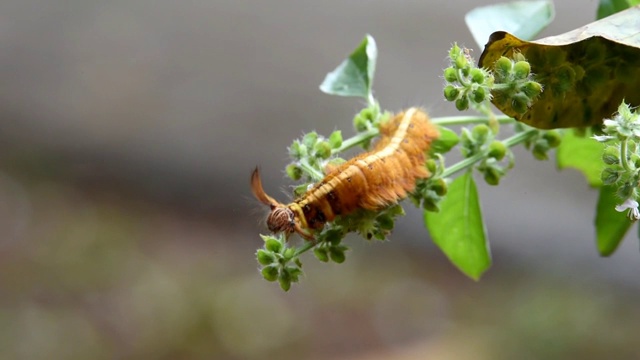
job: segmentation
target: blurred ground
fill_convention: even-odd
[[[480,187],[495,265],[478,284],[461,276],[429,241],[418,212],[410,212],[400,223],[391,243],[368,244],[354,238],[345,265],[328,265],[306,258],[303,282],[287,294],[261,279],[253,254],[260,244],[262,209],[249,197],[248,174],[257,163],[264,168],[266,189],[272,194],[287,185],[282,178],[289,141],[312,128],[326,134],[337,127],[349,134],[351,118],[361,105],[358,101],[321,95],[316,86],[368,32],[376,38],[380,53],[375,89],[383,107],[394,110],[411,105],[425,105],[436,117],[453,113],[441,100],[441,72],[449,45],[455,41],[475,48],[463,22],[464,13],[479,3],[420,1],[388,2],[212,1],[165,1],[7,0],[0,4],[0,353],[3,359],[300,359],[387,359],[636,358],[640,313],[634,304],[640,290],[638,242],[633,233],[613,258],[601,259],[596,254],[591,226],[595,196],[576,172],[555,173],[553,163],[535,162],[523,152],[517,153],[517,166],[499,188]],[[543,35],[562,33],[591,21],[595,13],[596,2],[565,1],[557,3],[557,19]]]

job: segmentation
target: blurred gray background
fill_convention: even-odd
[[[495,266],[479,284],[462,277],[430,241],[418,210],[411,209],[398,225],[390,243],[368,245],[355,238],[345,265],[325,265],[307,257],[307,277],[288,295],[261,280],[253,254],[261,243],[263,209],[251,196],[248,184],[250,170],[260,164],[267,191],[285,202],[290,184],[282,177],[290,141],[313,129],[325,135],[338,128],[349,137],[352,117],[364,104],[359,99],[331,97],[317,90],[322,79],[370,32],[380,48],[374,91],[383,108],[394,111],[420,104],[434,116],[455,115],[454,107],[442,100],[442,75],[449,46],[456,41],[481,53],[464,24],[464,13],[489,1],[233,1],[203,0],[169,1],[5,0],[0,3],[0,226],[0,344],[9,358],[265,358],[378,358],[419,358],[427,354],[441,358],[500,358],[495,354],[528,354],[533,358],[598,357],[601,353],[633,358],[632,336],[640,316],[630,305],[640,288],[640,256],[635,228],[614,256],[605,259],[597,256],[592,225],[596,195],[576,171],[557,172],[553,161],[539,162],[523,151],[517,151],[517,165],[498,188],[479,185]],[[596,1],[557,1],[555,21],[539,37],[563,33],[594,20]],[[473,338],[467,351],[457,346]]]

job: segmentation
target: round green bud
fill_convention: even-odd
[[[448,185],[445,179],[441,178],[437,178],[431,182],[431,187],[434,192],[439,196],[443,196],[447,194],[448,190]]]
[[[324,262],[328,262],[329,260],[327,249],[323,247],[316,247],[314,250],[314,254],[319,261]]]
[[[528,107],[529,99],[525,94],[519,93],[512,98],[511,106],[512,105],[513,110],[520,114],[524,114],[528,111]]]
[[[292,143],[291,147],[289,147],[289,153],[292,158],[298,160],[304,157],[308,154],[306,146],[301,143],[301,142],[297,140]]]
[[[562,138],[561,134],[556,130],[548,130],[550,131],[545,132],[543,136],[543,140],[544,138],[548,143],[550,148],[555,148],[559,146],[561,142]]]
[[[289,164],[286,168],[286,173],[288,177],[295,181],[299,180],[302,176],[303,172],[301,168],[295,164]]]
[[[489,185],[495,186],[499,185],[500,179],[501,179],[501,175],[498,170],[495,169],[490,167],[491,168],[487,168],[484,172],[484,178],[485,182]]]
[[[542,85],[534,81],[529,81],[524,84],[521,89],[524,94],[531,99],[533,99],[539,96],[542,92]]]
[[[288,260],[292,259],[295,255],[296,250],[293,248],[286,248],[283,254],[284,259]]]
[[[471,132],[471,135],[474,140],[481,144],[483,144],[486,140],[491,130],[490,129],[487,125],[483,124],[479,124],[479,125],[474,126]]]
[[[609,165],[618,165],[620,162],[619,154],[619,150],[617,147],[613,146],[609,146],[604,150],[602,158],[605,163]]]
[[[330,157],[331,156],[332,150],[331,146],[328,142],[324,141],[322,141],[317,143],[314,147],[314,150],[317,156],[321,157],[322,159],[326,159]]]
[[[525,79],[529,76],[531,68],[530,69],[530,64],[526,61],[517,61],[513,67],[515,78],[521,80]]]
[[[468,97],[464,96],[459,98],[455,101],[455,104],[456,108],[460,111],[464,111],[468,109],[469,107],[469,101]]]
[[[458,80],[457,70],[452,67],[451,67],[444,69],[444,77],[446,81],[451,83],[459,81]]]
[[[264,279],[271,282],[275,281],[278,279],[279,271],[278,267],[275,265],[270,265],[263,268],[262,267],[261,273]]]
[[[314,146],[318,140],[318,134],[314,131],[308,133],[303,136],[302,143],[308,148],[313,148]]]
[[[393,229],[394,227],[394,221],[392,217],[388,215],[381,215],[376,218],[376,220],[379,226],[382,230],[389,231]]]
[[[640,166],[640,157],[639,155],[634,153],[635,154],[632,154],[630,158],[630,162],[634,164],[635,168],[639,168]]]
[[[343,263],[346,259],[344,251],[340,248],[336,247],[331,247],[329,250],[329,255],[331,260],[336,263]]]
[[[276,259],[273,253],[266,251],[263,249],[259,249],[257,252],[257,258],[258,262],[262,265],[268,265],[274,263]]]
[[[496,61],[495,66],[495,70],[500,76],[505,77],[511,72],[513,65],[512,61],[506,57],[502,56]]]
[[[330,244],[335,246],[336,245],[340,244],[344,236],[343,231],[337,228],[334,228],[329,230],[325,233],[324,240],[325,241]]]
[[[464,77],[468,77],[470,74],[470,67],[466,66],[468,67],[465,67],[461,69],[460,70],[462,74]]]
[[[484,88],[482,87],[478,87],[477,89],[472,92],[472,100],[476,103],[481,103],[485,101],[486,96],[486,92]]]
[[[265,241],[265,246],[266,250],[267,250],[274,253],[279,253],[282,249],[283,245],[278,240],[271,238],[270,238]]]
[[[440,211],[440,209],[438,205],[436,200],[428,198],[424,200],[422,206],[425,211],[434,212],[436,213]]]
[[[356,115],[353,120],[354,127],[356,131],[361,132],[366,131],[368,126],[367,127],[368,122],[367,119],[366,119],[359,115]]]
[[[634,191],[634,187],[632,183],[627,182],[623,184],[618,188],[616,193],[619,198],[626,199],[632,196]]]
[[[459,94],[459,89],[452,85],[446,85],[444,89],[444,96],[447,101],[455,101],[457,98]]]
[[[437,164],[435,160],[433,159],[428,159],[426,163],[427,170],[428,170],[430,174],[434,174],[436,172],[437,168]]]
[[[488,156],[494,158],[499,161],[503,159],[506,154],[507,150],[507,148],[503,142],[501,141],[495,140],[489,145]]]
[[[478,84],[483,84],[485,80],[485,74],[483,70],[478,68],[474,68],[470,70],[471,81]]]
[[[533,146],[532,153],[534,157],[538,160],[547,160],[548,158],[547,151],[548,153],[549,148],[548,143],[545,141],[541,142],[538,142]]]
[[[611,168],[604,168],[601,174],[601,179],[604,185],[610,185],[614,184],[618,181],[620,177],[620,173],[617,171]]]
[[[462,55],[458,56],[457,56],[455,60],[455,67],[458,69],[462,69],[467,68],[467,67],[469,64],[467,59],[466,56]]]
[[[283,271],[279,278],[278,279],[280,286],[282,290],[286,291],[290,290],[292,281],[290,274],[286,271]]]
[[[456,57],[463,56],[462,51],[458,45],[456,44],[454,44],[450,50],[449,55],[450,59],[454,60],[458,58]]]
[[[342,135],[340,130],[335,130],[330,136],[328,142],[332,149],[337,149],[341,147],[342,145],[343,140]]]

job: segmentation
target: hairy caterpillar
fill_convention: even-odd
[[[302,196],[287,205],[280,203],[265,193],[262,186],[258,168],[253,171],[251,178],[251,186],[254,196],[261,202],[270,206],[271,211],[267,219],[268,229],[275,233],[285,232],[287,236],[295,232],[308,240],[313,240],[313,233],[323,228],[325,223],[333,220],[336,216],[349,214],[358,209],[379,210],[399,201],[415,188],[416,180],[428,177],[429,173],[425,166],[426,157],[425,153],[439,134],[435,126],[431,124],[426,113],[416,108],[411,108],[380,125],[381,137],[372,151],[361,154],[330,170],[323,180],[317,183]]]

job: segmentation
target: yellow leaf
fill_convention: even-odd
[[[640,6],[636,6],[564,34],[545,38],[531,42],[521,40],[508,33],[500,31],[492,34],[479,60],[479,66],[493,70],[494,63],[502,56],[512,57],[515,52],[519,52],[529,61],[536,80],[543,85],[544,90],[538,100],[524,113],[519,113],[512,109],[511,104],[494,104],[504,113],[534,127],[546,129],[573,127],[582,127],[601,124],[604,118],[610,118],[623,100],[634,106],[640,105]]]

